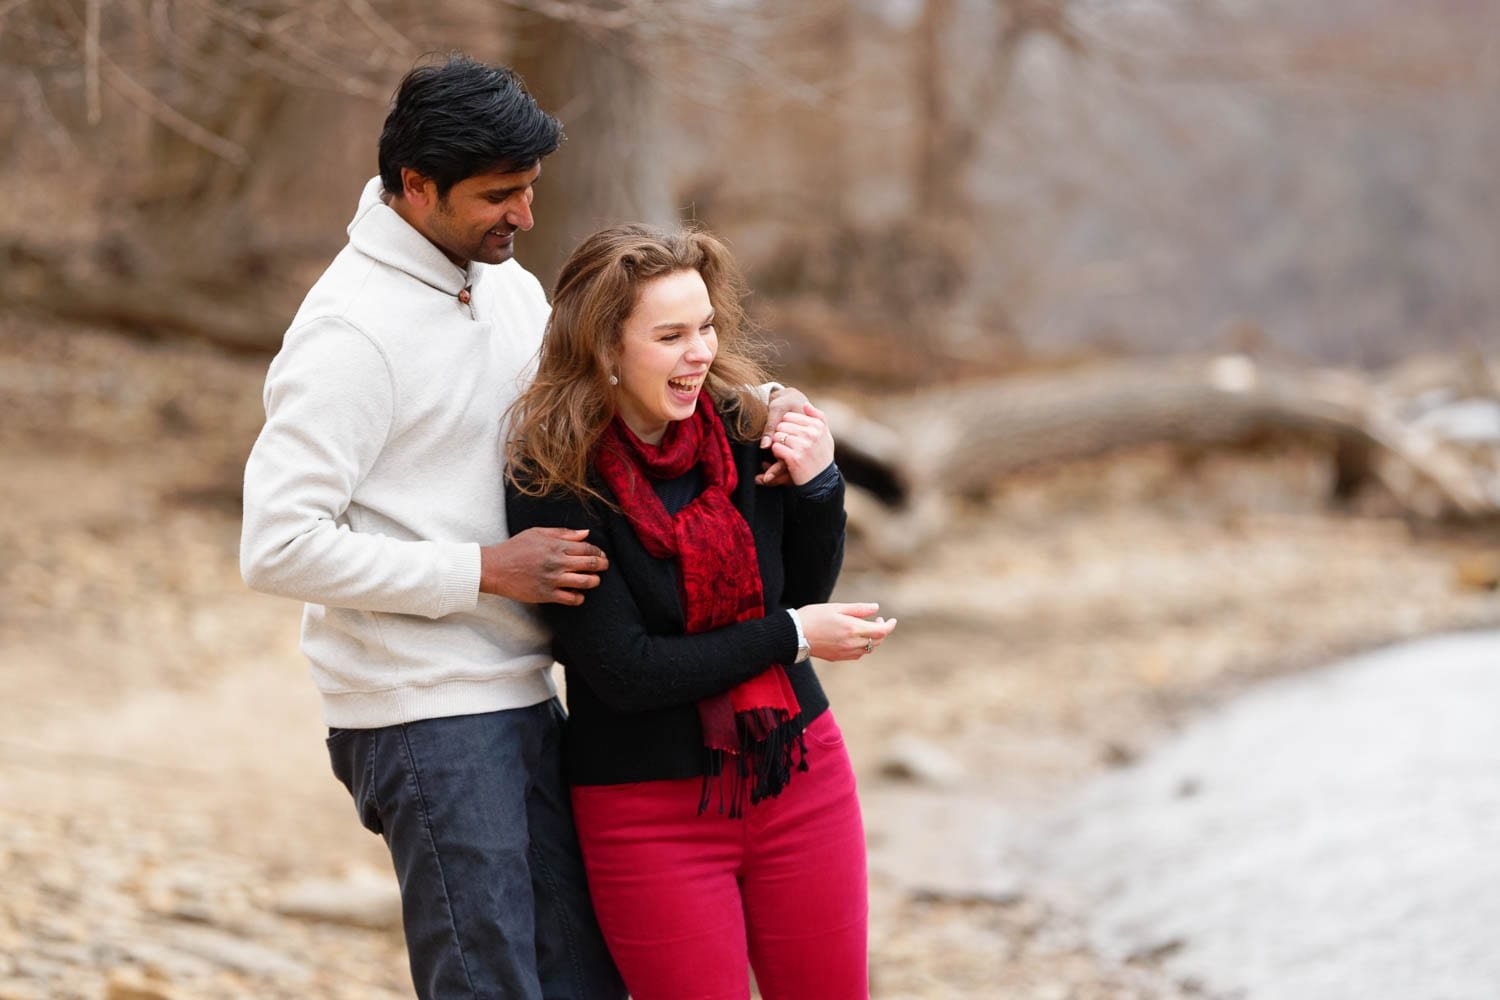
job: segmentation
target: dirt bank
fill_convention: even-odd
[[[0,997],[365,998],[407,995],[401,944],[382,897],[359,873],[387,867],[380,843],[360,830],[323,757],[317,704],[296,648],[296,606],[246,592],[236,570],[238,474],[258,423],[263,362],[0,319],[0,685]],[[1133,758],[1197,709],[1264,678],[1408,635],[1500,621],[1496,597],[1456,586],[1453,560],[1473,539],[1417,536],[1392,518],[1327,513],[1325,462],[1313,452],[1270,449],[1185,459],[1164,448],[1027,476],[962,511],[911,572],[882,572],[854,548],[842,596],[877,599],[903,622],[897,636],[869,661],[821,670],[861,770],[872,853],[874,983],[877,998],[1169,998],[1193,995],[1147,959],[1111,964],[1087,950],[1075,915],[1019,892],[995,846],[1006,824],[1023,822],[1101,770]],[[921,771],[923,751],[940,759],[927,783],[888,776],[883,764],[903,738],[920,742],[902,760]],[[327,878],[342,896],[310,920],[288,902]]]

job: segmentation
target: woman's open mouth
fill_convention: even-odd
[[[675,396],[685,401],[694,399],[700,390],[703,380],[703,376],[668,378],[668,387]]]

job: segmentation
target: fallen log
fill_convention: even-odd
[[[839,463],[852,483],[870,492],[876,503],[857,503],[857,516],[892,544],[883,554],[897,559],[929,537],[949,498],[985,492],[1006,476],[1029,467],[1086,458],[1160,441],[1202,446],[1230,445],[1270,433],[1304,435],[1328,444],[1339,465],[1334,490],[1350,492],[1366,477],[1375,478],[1411,514],[1423,518],[1492,516],[1500,512],[1500,462],[1480,463],[1419,419],[1409,400],[1395,395],[1374,378],[1352,371],[1269,365],[1238,355],[1215,358],[1101,365],[1077,372],[1008,378],[928,390],[884,402],[868,413],[834,401],[831,413],[839,441]]]
[[[87,251],[0,240],[0,307],[21,309],[70,321],[138,331],[152,336],[177,335],[205,341],[234,352],[267,353],[275,350],[296,303],[283,289],[272,288],[265,277],[242,279],[231,286],[200,283],[125,264],[113,266]],[[135,248],[126,248],[120,254],[131,257]]]

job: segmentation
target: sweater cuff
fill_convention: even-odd
[[[761,402],[768,405],[771,397],[776,391],[786,388],[781,383],[772,381],[755,386],[746,386],[747,391],[757,396]]]
[[[480,546],[476,543],[456,543],[443,545],[443,569],[438,613],[433,617],[442,617],[456,612],[472,610],[477,606],[481,573],[481,559]]]
[[[817,502],[825,500],[834,495],[841,481],[841,473],[836,463],[831,462],[823,471],[806,483],[793,487],[799,498],[812,502]]]
[[[810,656],[810,644],[807,639],[797,609],[787,607],[786,612],[791,619],[796,629],[797,651],[800,655],[804,649],[808,650]],[[803,662],[807,658],[799,655],[791,662],[796,663]]]
[[[765,620],[770,623],[770,641],[773,645],[768,662],[789,666],[794,663],[801,633],[800,621],[796,618],[792,608],[782,606],[778,611],[791,613],[770,613],[769,607]]]

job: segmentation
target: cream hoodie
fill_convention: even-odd
[[[305,601],[301,641],[331,727],[362,728],[531,705],[554,695],[548,636],[531,607],[479,593],[480,546],[505,539],[501,416],[529,377],[550,308],[538,281],[515,262],[459,268],[380,199],[379,178],[366,185],[345,247],[306,296],[268,373],[264,394],[266,422],[249,458],[245,475],[241,570],[253,589]]]

